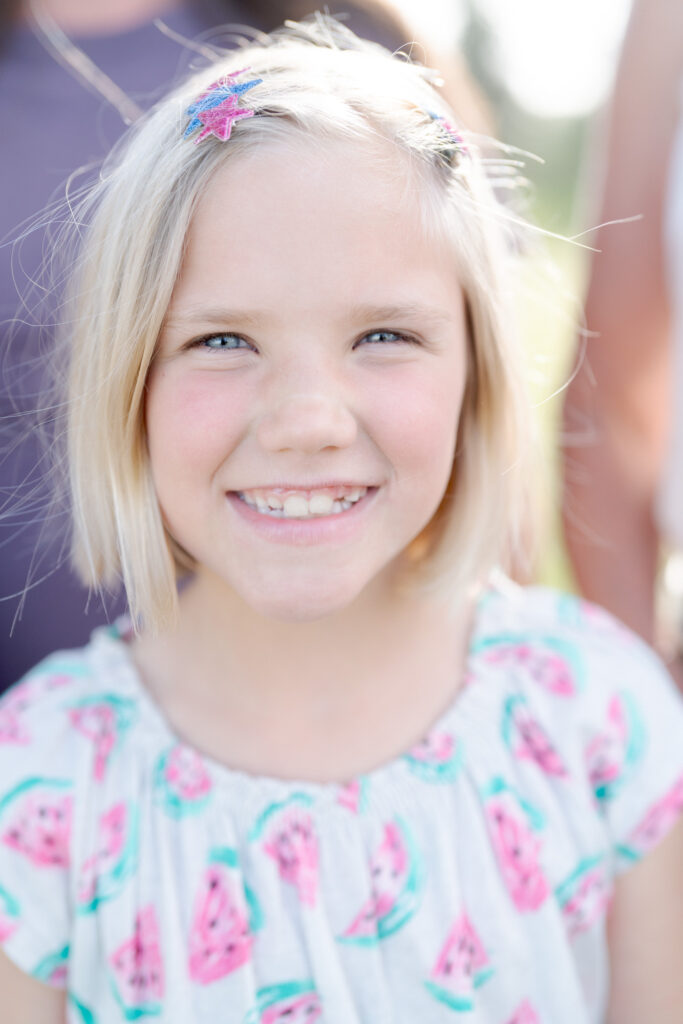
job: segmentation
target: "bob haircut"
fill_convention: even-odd
[[[517,221],[497,205],[473,141],[451,127],[454,117],[434,87],[436,74],[357,36],[330,18],[317,15],[232,51],[189,79],[132,128],[104,168],[100,180],[78,211],[79,251],[69,296],[66,422],[68,489],[73,518],[72,561],[82,581],[91,587],[113,587],[123,581],[133,619],[154,630],[176,615],[178,578],[192,571],[193,561],[167,533],[153,487],[145,436],[145,384],[181,264],[187,233],[199,197],[219,167],[271,142],[346,140],[356,148],[367,143],[369,172],[388,173],[378,162],[378,138],[395,147],[389,174],[404,173],[407,199],[420,204],[426,233],[450,244],[466,303],[469,333],[468,373],[451,480],[434,519],[405,552],[408,585],[443,588],[456,598],[512,556],[518,557],[528,519],[523,456],[528,452],[526,399],[502,301],[507,291],[504,267],[516,246],[506,236]],[[186,109],[218,79],[245,68],[263,82],[238,98],[256,114],[235,123],[228,143],[209,136],[196,145],[183,135],[190,119]],[[505,173],[507,161],[487,161],[487,169]]]

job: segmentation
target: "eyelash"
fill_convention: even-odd
[[[416,345],[418,343],[416,339],[409,335],[404,334],[400,332],[386,329],[379,329],[366,333],[359,341],[378,335],[391,335],[396,342]],[[388,344],[390,342],[382,341],[377,344]]]
[[[204,348],[211,351],[232,351],[243,350],[247,347],[252,348],[252,346],[240,335],[229,332],[224,332],[204,336],[191,343],[190,347],[197,348]],[[244,344],[232,346],[226,345],[219,345],[213,346],[208,343],[214,341],[222,339],[234,339]]]
[[[240,335],[229,332],[224,332],[204,336],[192,342],[190,347],[203,348],[212,351],[235,351],[249,349],[253,350],[253,346]],[[382,340],[373,342],[382,345],[397,343],[402,343],[416,345],[420,343],[415,338],[397,331],[382,329],[378,329],[365,334],[354,343],[354,348],[358,347],[362,341],[377,335],[391,336],[391,341]],[[233,339],[244,344],[232,345],[219,345],[213,346],[208,343],[222,339]]]

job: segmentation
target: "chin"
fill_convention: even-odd
[[[351,584],[336,578],[332,587],[327,580],[324,585],[317,587],[308,583],[300,583],[286,586],[279,590],[265,588],[256,593],[249,594],[243,593],[242,598],[257,614],[283,622],[300,623],[314,622],[327,618],[348,608],[360,594],[365,587]]]

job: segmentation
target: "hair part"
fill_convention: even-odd
[[[471,139],[459,149],[436,117],[454,117],[432,85],[436,74],[359,38],[331,19],[320,16],[304,24],[288,23],[286,28],[228,55],[194,76],[135,125],[105,167],[99,183],[75,217],[84,234],[70,295],[66,434],[69,494],[73,513],[72,560],[82,581],[91,587],[112,587],[122,580],[134,619],[153,629],[172,619],[177,605],[177,578],[192,570],[192,562],[166,532],[152,482],[145,435],[145,385],[183,258],[188,231],[198,200],[221,165],[275,142],[327,144],[333,139],[368,144],[369,165],[374,171],[378,139],[388,141],[399,159],[390,164],[406,176],[406,187],[418,198],[426,231],[453,250],[469,323],[469,367],[451,481],[435,518],[406,551],[407,580],[457,596],[519,550],[527,509],[523,455],[528,451],[526,408],[518,358],[504,308],[505,266],[513,246]],[[218,78],[245,67],[263,83],[241,98],[257,115],[237,122],[227,144],[210,137],[195,145],[184,136],[188,106]]]

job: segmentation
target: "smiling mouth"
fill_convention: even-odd
[[[264,489],[254,489],[234,492],[237,498],[259,513],[273,518],[290,519],[308,519],[339,515],[351,509],[371,491],[377,490],[373,487],[359,486],[357,487],[339,487],[325,488],[308,491],[300,491],[292,489],[280,489],[272,491]]]

